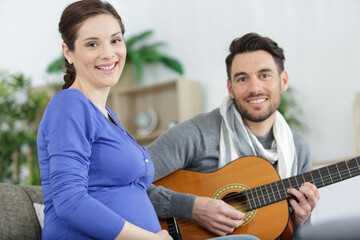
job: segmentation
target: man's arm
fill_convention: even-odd
[[[192,159],[196,158],[196,152],[198,152],[201,145],[201,137],[198,129],[193,122],[189,121],[176,125],[150,144],[147,149],[155,167],[155,174],[154,181],[162,178],[180,169],[186,169],[189,163]],[[192,219],[192,214],[195,197],[194,195],[178,193],[165,188],[152,185],[147,191],[150,199],[153,204],[158,216],[164,218],[176,216]]]
[[[219,126],[217,126],[217,113],[213,112],[210,117],[207,116],[199,121],[187,121],[174,127],[160,137],[147,148],[155,166],[155,181],[179,169],[184,169],[202,172],[208,172],[217,169],[218,162]],[[151,186],[148,191],[149,197],[152,202],[159,217],[183,217],[196,220],[199,224],[218,235],[224,235],[232,232],[234,228],[241,225],[245,215],[222,201],[206,197],[198,197],[193,195],[177,193],[166,188]],[[197,123],[202,124],[200,127]],[[207,130],[201,131],[202,128]]]
[[[172,216],[181,217],[192,219],[192,213],[196,196],[191,194],[186,194],[178,193],[163,187],[159,186],[151,185],[147,192],[152,203],[157,213],[158,217],[165,218],[174,217]]]

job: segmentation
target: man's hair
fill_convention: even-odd
[[[243,53],[256,51],[263,50],[267,52],[272,55],[277,66],[279,74],[284,70],[284,65],[285,57],[283,51],[283,49],[279,47],[277,43],[270,39],[271,38],[261,36],[255,33],[249,33],[239,38],[233,40],[229,47],[230,53],[225,60],[228,79],[231,80],[231,66],[235,55]]]

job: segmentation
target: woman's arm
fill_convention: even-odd
[[[166,230],[162,230],[156,233],[154,233],[147,231],[132,224],[126,221],[125,222],[125,223],[122,230],[116,238],[115,240],[127,240],[125,239],[140,240],[146,239],[153,240],[172,240],[172,238],[168,233]]]

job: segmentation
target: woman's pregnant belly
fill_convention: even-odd
[[[132,184],[125,186],[104,187],[102,188],[97,187],[93,188],[89,187],[88,191],[90,196],[96,199],[101,202],[106,206],[117,214],[122,217],[127,221],[137,226],[152,232],[157,232],[161,230],[161,228],[155,211],[153,206],[148,197],[146,190],[142,187],[132,182]]]

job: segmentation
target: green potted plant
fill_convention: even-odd
[[[286,91],[282,93],[281,98],[281,102],[278,110],[283,116],[292,129],[305,133],[308,131],[308,127],[305,122],[304,123],[302,116],[303,118],[304,113],[295,96],[296,92],[293,88],[289,87]]]
[[[138,34],[131,36],[125,41],[127,49],[127,55],[123,75],[125,75],[127,71],[131,76],[130,76],[132,83],[139,83],[142,77],[144,65],[149,64],[155,63],[159,63],[168,68],[182,75],[183,73],[183,68],[179,61],[159,51],[159,47],[163,46],[166,44],[163,42],[147,43],[148,38],[153,34],[153,30],[148,30]],[[64,72],[64,59],[62,54],[60,57],[56,59],[48,66],[47,71],[49,73],[57,73]]]
[[[159,63],[172,70],[182,75],[183,74],[183,70],[182,66],[179,61],[160,52],[158,48],[166,44],[163,42],[157,42],[149,44],[146,43],[146,40],[153,34],[153,30],[148,30],[139,34],[131,36],[130,38],[126,40],[127,51],[127,55],[125,69],[131,64],[133,66],[135,74],[135,81],[139,81],[142,77],[143,69],[144,65],[154,63]]]
[[[39,123],[42,114],[49,99],[45,92],[39,91],[32,91],[30,79],[26,78],[23,74],[9,74],[5,72],[0,72],[0,162],[0,182],[5,181],[10,181],[15,184],[24,183],[35,185],[40,185],[40,178],[37,155],[36,140],[37,127]],[[21,168],[26,165],[29,179],[23,180],[20,178],[21,174]]]

